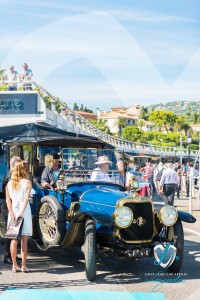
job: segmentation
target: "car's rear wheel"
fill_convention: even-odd
[[[38,232],[40,237],[44,244],[49,245],[55,246],[60,244],[65,234],[66,230],[65,214],[61,204],[58,202],[57,198],[56,198],[52,196],[45,196],[41,199],[41,203],[38,210]]]
[[[96,275],[96,229],[94,221],[90,219],[89,218],[86,222],[85,227],[85,241],[83,249],[84,249],[85,261],[85,266],[86,276],[89,281],[93,281],[95,279]]]
[[[168,267],[169,272],[174,273],[178,273],[181,268],[183,260],[184,244],[184,237],[183,228],[181,220],[178,219],[176,223],[172,226],[168,228],[168,237],[169,241],[173,242],[174,245],[177,249],[177,255],[176,253],[177,259],[173,260],[175,261]]]

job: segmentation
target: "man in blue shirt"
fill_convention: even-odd
[[[23,68],[21,74],[20,73],[20,78],[24,81],[31,81],[31,79],[33,75],[32,70],[28,69],[28,66],[25,62],[24,64],[23,62],[22,67]],[[32,85],[30,84],[23,84],[23,90],[32,90]]]
[[[51,154],[53,155],[49,155],[49,159],[47,161],[48,164],[43,171],[41,178],[41,182],[42,186],[43,186],[50,189],[54,189],[57,181],[59,177],[61,171],[59,169],[59,164],[61,160],[58,154]]]

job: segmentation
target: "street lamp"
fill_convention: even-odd
[[[187,137],[188,149],[188,155],[189,153],[188,159],[189,164],[190,162],[190,145],[192,141],[192,135],[190,134],[189,133]]]

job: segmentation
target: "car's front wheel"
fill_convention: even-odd
[[[183,260],[184,244],[184,237],[183,228],[181,220],[177,220],[177,222],[172,226],[168,228],[168,237],[169,241],[173,242],[174,245],[177,249],[176,258],[172,264],[168,267],[169,272],[174,273],[178,273],[181,268]]]
[[[92,219],[88,219],[86,222],[85,227],[85,242],[83,247],[84,251],[85,259],[85,266],[86,276],[89,281],[93,281],[95,279],[96,275],[96,230],[95,223]]]
[[[65,219],[65,214],[61,204],[58,202],[57,198],[56,198],[52,196],[44,196],[41,200],[41,202],[38,211],[38,232],[41,239],[45,245],[50,245],[55,246],[60,244],[63,238],[66,231],[65,223],[66,223]]]

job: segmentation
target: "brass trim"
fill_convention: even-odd
[[[132,244],[143,243],[151,242],[153,239],[155,235],[156,234],[153,234],[152,238],[148,240],[131,240],[127,241],[122,238],[119,231],[121,229],[117,229],[115,232],[115,236],[116,236],[121,240],[122,240],[128,244]]]
[[[76,202],[72,202],[69,209],[66,211],[66,219],[67,221],[71,221],[74,216],[79,212],[80,208],[80,203]],[[78,203],[79,205],[79,206],[78,210],[75,210],[75,207]]]
[[[147,198],[142,198],[138,196],[139,197],[131,197],[131,194],[130,196],[119,199],[116,204],[116,208],[123,206],[127,203],[133,203],[131,202],[138,203],[150,203],[152,208],[153,222],[153,234],[151,238],[152,239],[144,240],[132,240],[126,241],[128,240],[123,239],[119,231],[121,229],[117,227],[115,232],[114,234],[120,239],[128,244],[132,244],[141,243],[151,242],[156,235],[157,234],[157,230],[156,226],[155,221],[156,214],[154,210],[154,205],[152,201]],[[126,228],[130,227],[131,224]],[[134,216],[134,211],[133,214]]]

